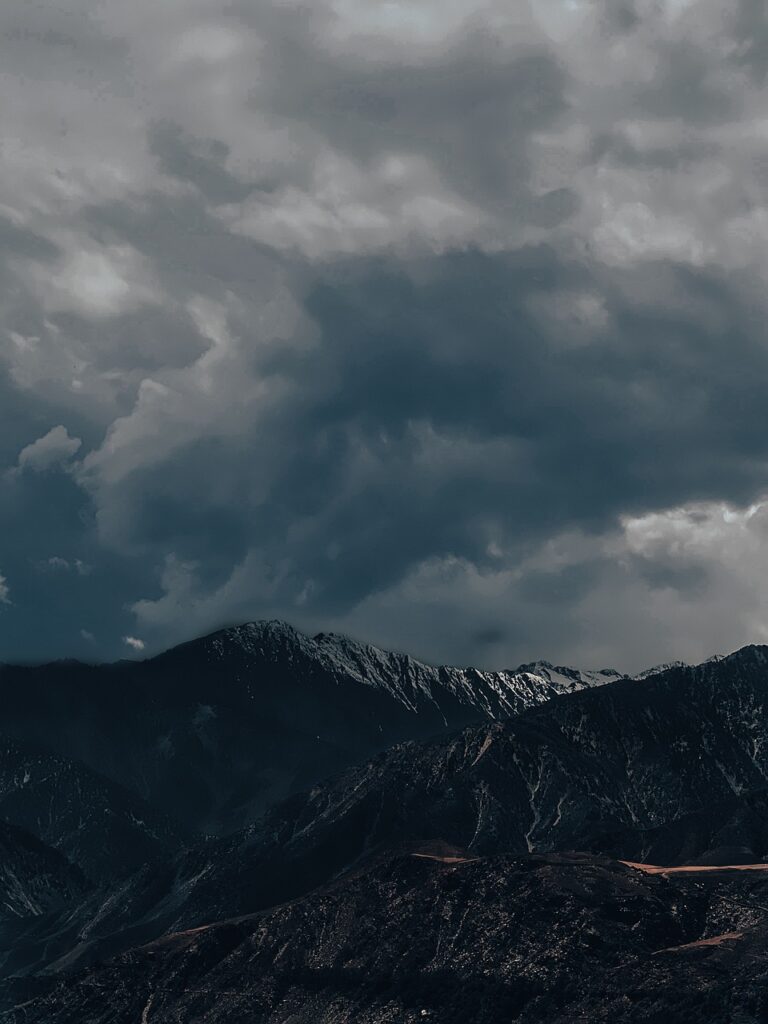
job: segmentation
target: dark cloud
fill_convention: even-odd
[[[511,663],[538,657],[630,667],[762,638],[759,569],[764,564],[768,361],[763,337],[767,153],[762,140],[765,14],[749,1],[726,13],[711,0],[593,5],[546,0],[532,7],[463,0],[376,5],[366,3],[166,4],[30,4],[14,0],[0,10],[0,33],[6,42],[4,113],[7,165],[0,191],[0,483],[1,575],[0,656],[119,655],[128,636],[155,648],[236,618],[281,615],[309,628],[339,628],[435,659]],[[39,471],[19,471],[26,450]]]
[[[753,76],[762,83],[768,73],[768,13],[762,0],[740,0],[735,6],[733,22],[734,36],[738,44],[736,55],[737,63],[748,68]]]
[[[599,5],[602,14],[603,24],[609,33],[627,33],[639,25],[641,20],[634,0],[604,0]]]
[[[651,558],[636,558],[632,564],[640,579],[647,582],[653,590],[669,589],[677,592],[689,599],[701,594],[712,581],[707,567],[692,560],[686,563],[685,559],[658,561]]]
[[[253,186],[240,182],[226,170],[225,164],[230,148],[217,139],[198,139],[186,135],[180,127],[172,122],[161,122],[151,126],[149,134],[150,151],[156,157],[163,172],[184,181],[193,183],[213,204],[242,201],[251,193]]]
[[[14,223],[6,218],[0,216],[0,253],[4,262],[17,258],[41,261],[51,261],[60,253],[58,247],[47,239]]]
[[[687,167],[691,168],[704,159],[716,157],[719,149],[714,143],[698,139],[682,139],[675,144],[656,147],[639,148],[623,131],[599,133],[592,141],[590,157],[596,162],[607,161],[646,171],[660,170],[671,171]]]
[[[567,111],[567,76],[555,56],[530,40],[510,49],[484,27],[461,33],[442,52],[418,61],[378,61],[366,46],[339,62],[316,46],[316,18],[308,18],[279,36],[279,43],[264,54],[266,95],[262,83],[254,90],[254,105],[268,104],[277,116],[323,133],[339,149],[367,162],[389,151],[420,153],[432,160],[445,180],[473,201],[515,203],[515,213],[525,219],[528,205],[537,206],[529,191],[527,139],[531,132],[550,126]],[[576,197],[560,189],[546,207],[545,220],[556,223],[571,211]]]
[[[605,567],[599,560],[565,567],[558,570],[534,571],[527,574],[524,584],[521,588],[522,594],[526,600],[540,606],[543,609],[569,608],[576,604],[588,594],[603,575]]]
[[[688,124],[721,123],[733,118],[737,114],[741,98],[728,88],[729,83],[718,79],[714,73],[713,64],[707,53],[694,44],[678,41],[661,50],[652,82],[639,89],[638,97],[641,107],[651,114],[661,118],[678,118]]]
[[[492,540],[514,561],[567,528],[597,535],[610,529],[620,515],[640,515],[690,499],[747,498],[762,486],[765,443],[763,395],[768,364],[760,336],[739,319],[740,300],[714,273],[709,280],[665,266],[649,270],[675,280],[676,310],[643,314],[622,295],[622,278],[602,280],[617,333],[606,330],[585,348],[562,348],[560,338],[536,325],[527,307],[531,294],[583,282],[583,268],[571,268],[543,249],[501,257],[471,253],[447,255],[407,271],[396,265],[342,266],[306,299],[322,340],[309,352],[267,354],[261,373],[290,380],[301,402],[281,406],[244,441],[245,452],[206,443],[176,454],[172,470],[141,471],[107,499],[126,515],[125,537],[139,537],[200,567],[197,577],[207,592],[222,584],[225,566],[241,563],[256,548],[279,580],[272,599],[306,616],[345,615],[372,593],[395,586],[417,566],[449,554],[490,573],[497,565]],[[577,604],[598,576],[605,560],[528,573],[518,597],[552,610]],[[661,567],[644,562],[638,577],[659,586],[700,579],[699,567]],[[720,312],[721,330],[703,330],[697,306],[703,296]],[[245,464],[266,488],[253,495]],[[208,491],[200,496],[193,465],[201,469]]]

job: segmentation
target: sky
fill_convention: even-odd
[[[768,638],[768,104],[768,14],[758,0],[165,0],[4,0],[0,7],[0,660],[142,657],[227,624],[269,616],[310,631],[335,630],[434,661],[501,667],[535,659],[629,671],[671,659],[699,660]]]

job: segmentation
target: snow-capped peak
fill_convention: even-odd
[[[539,661],[511,670],[484,671],[473,667],[433,666],[401,653],[392,652],[334,633],[303,634],[284,622],[272,620],[249,623],[222,631],[208,639],[216,657],[224,658],[234,649],[256,663],[282,664],[296,671],[321,669],[336,682],[354,682],[386,692],[411,711],[416,712],[425,701],[438,706],[447,698],[473,707],[494,719],[505,718],[558,694],[606,684],[621,678],[621,674],[613,670],[584,671]]]

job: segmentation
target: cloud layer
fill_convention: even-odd
[[[212,0],[8,2],[2,6],[4,175],[0,185],[0,514],[3,531],[0,630],[0,657],[119,656],[138,634],[149,651],[232,620],[278,614],[308,628],[338,628],[435,659],[501,665],[539,656],[633,669],[655,660],[699,657],[765,636],[758,568],[768,556],[763,520],[768,444],[766,304],[768,20],[759,5],[708,0],[538,0],[536,4],[467,0],[219,2]]]

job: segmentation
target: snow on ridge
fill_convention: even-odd
[[[482,711],[492,719],[504,718],[563,693],[606,684],[623,677],[613,670],[584,671],[560,666],[556,667],[545,661],[530,663],[513,670],[484,671],[473,667],[431,666],[405,654],[390,652],[336,633],[319,633],[311,637],[278,620],[271,620],[232,627],[211,638],[212,647],[219,657],[224,657],[228,647],[233,644],[241,651],[270,661],[316,663],[339,682],[351,680],[386,692],[415,714],[424,700],[438,707],[446,696]]]
[[[670,662],[663,663],[653,666],[631,677],[634,680],[641,681],[660,673],[677,669],[690,667],[686,662],[678,660]]]

